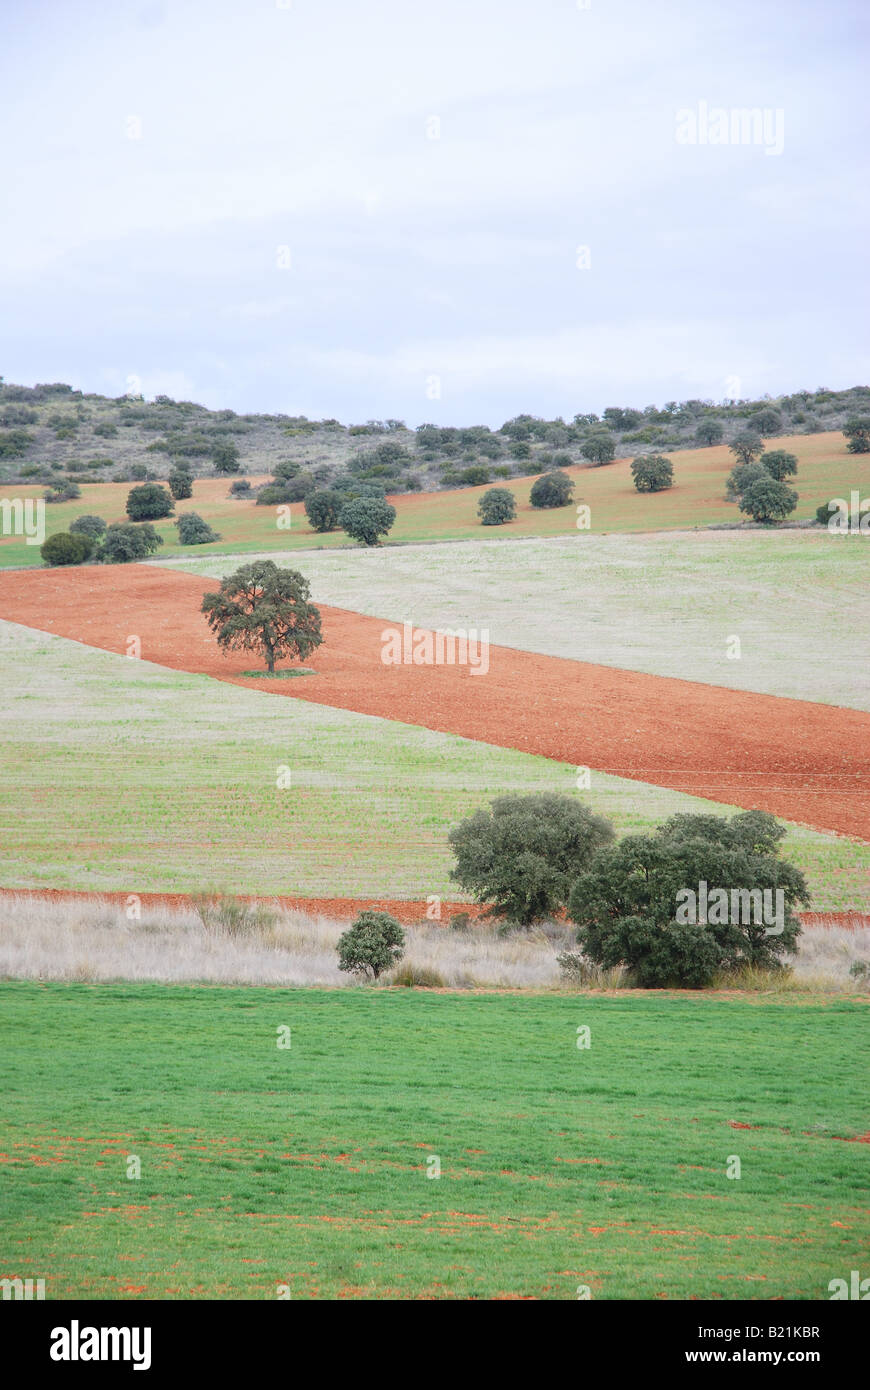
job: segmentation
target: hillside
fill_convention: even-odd
[[[566,467],[588,464],[584,451],[591,438],[608,438],[618,459],[651,452],[669,453],[727,443],[748,426],[768,437],[818,434],[840,429],[850,415],[870,412],[870,387],[837,392],[823,389],[763,400],[669,402],[662,408],[607,407],[602,416],[578,414],[570,421],[519,415],[495,430],[481,424],[464,427],[422,425],[413,430],[397,419],[346,425],[332,419],[314,421],[302,416],[238,414],[159,396],[151,403],[133,395],[114,398],[74,390],[66,384],[24,386],[5,384],[0,377],[0,484],[55,484],[66,476],[81,482],[127,482],[164,477],[181,462],[198,477],[268,475],[282,464],[300,501],[309,487],[338,481],[374,484],[389,493],[440,491],[540,473],[553,466]]]

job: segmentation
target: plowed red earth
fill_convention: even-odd
[[[352,898],[321,898],[280,896],[271,898],[249,899],[266,903],[277,902],[282,908],[340,920],[353,919],[363,907],[382,909],[390,913],[405,925],[433,921],[446,926],[454,913],[465,912],[474,920],[485,911],[480,905],[466,902],[441,900],[439,919],[430,919],[427,915],[430,910],[429,900]],[[62,889],[0,888],[0,898],[23,897],[51,901],[111,902],[120,906],[126,905],[129,893],[121,891],[93,892]],[[870,915],[853,911],[837,912],[808,912],[799,914],[804,927],[840,927],[850,931],[870,926]],[[183,910],[191,906],[190,894],[140,893],[137,897],[144,908],[164,907],[173,910]]]
[[[222,656],[199,610],[201,595],[217,582],[177,571],[133,566],[0,573],[0,617],[110,651],[125,653],[128,636],[139,636],[143,660],[276,694],[392,719],[554,759],[744,807],[764,809],[792,821],[870,841],[870,713],[658,677],[500,647],[491,647],[489,673],[475,676],[464,666],[383,665],[382,632],[402,620],[373,618],[321,605],[325,642],[311,658],[317,674],[289,681],[263,681],[238,674],[258,663],[247,653]]]

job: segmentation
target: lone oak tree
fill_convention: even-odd
[[[233,650],[255,651],[265,658],[268,672],[274,674],[276,661],[290,656],[302,659],[323,642],[320,613],[317,607],[309,602],[310,586],[298,571],[278,568],[272,561],[260,561],[243,566],[222,581],[219,591],[204,594],[201,607],[220,647],[226,652]]]

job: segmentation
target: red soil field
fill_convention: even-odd
[[[145,565],[0,573],[0,617],[110,651],[125,654],[128,636],[139,636],[143,660],[275,694],[402,721],[747,808],[763,809],[795,822],[870,842],[870,713],[658,677],[500,647],[490,647],[488,674],[473,676],[466,666],[383,665],[381,632],[402,620],[373,618],[321,605],[325,642],[310,659],[317,673],[291,681],[266,681],[239,675],[259,664],[249,653],[222,656],[199,608],[202,593],[217,587],[215,580]]]

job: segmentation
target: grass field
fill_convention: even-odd
[[[576,1298],[581,1285],[596,1299],[821,1299],[830,1280],[859,1267],[870,1231],[866,1204],[857,1197],[866,1171],[866,1145],[848,1142],[866,1131],[866,1112],[853,1080],[867,1067],[866,1005],[843,1000],[787,1006],[779,1002],[652,995],[632,998],[423,994],[411,991],[334,991],[20,984],[4,986],[2,1066],[5,1117],[2,1276],[45,1278],[47,1298],[275,1298],[282,1284],[297,1298]],[[141,1178],[127,1179],[127,1155],[141,1160]],[[581,1024],[591,1028],[589,1049],[575,1045]],[[290,1027],[291,1047],[276,1047],[280,1027]],[[734,1155],[742,1162],[740,1179],[725,1176]]]
[[[724,500],[725,480],[735,460],[725,445],[674,453],[675,487],[659,494],[639,495],[634,488],[628,457],[601,468],[574,467],[568,470],[576,480],[575,501],[591,507],[591,532],[645,532],[742,521],[737,506]],[[481,528],[476,507],[486,487],[394,496],[398,516],[387,544],[482,537],[495,530],[500,537],[577,535],[576,509],[533,510],[528,499],[532,477],[497,481],[517,495],[518,519],[501,528]],[[260,550],[330,548],[352,544],[341,530],[324,535],[311,531],[302,504],[292,506],[290,531],[277,528],[276,509],[228,499],[231,478],[195,480],[192,499],[176,504],[176,515],[196,510],[223,536],[213,549],[236,554]],[[854,487],[870,493],[870,455],[848,455],[842,433],[792,436],[768,442],[768,448],[784,447],[799,457],[798,491],[801,499],[793,519],[812,519],[818,506],[836,496],[847,498]],[[73,518],[84,513],[97,513],[110,522],[127,519],[124,510],[130,483],[82,484],[82,497],[74,502],[47,506],[47,533],[67,529]],[[17,537],[0,538],[0,567],[41,564],[38,548]],[[155,523],[164,538],[163,556],[191,553],[189,548],[179,547],[173,521]],[[41,497],[44,489],[20,486],[1,488],[3,497]],[[262,475],[251,475],[252,482],[262,481]]]
[[[452,862],[446,837],[449,825],[505,791],[555,790],[575,795],[576,769],[547,759],[381,719],[267,694],[129,659],[5,622],[0,627],[6,721],[0,788],[0,886],[192,893],[211,886],[242,893],[396,897],[461,896],[447,878]],[[870,846],[793,826],[784,852],[807,873],[817,910],[866,908]],[[595,772],[583,799],[623,830],[646,830],[677,810],[725,811],[719,804]],[[280,767],[291,768],[291,786],[280,791],[276,784]]]
[[[301,566],[316,600],[395,621],[410,620],[419,627],[489,628],[492,643],[593,663],[728,687],[870,710],[870,652],[858,635],[870,629],[867,537],[833,537],[826,532],[790,530],[762,536],[757,532],[684,532],[649,535],[528,539],[513,545],[494,540],[361,551],[274,555],[275,562]],[[221,577],[236,568],[237,559],[212,555],[185,562],[185,571]],[[741,637],[740,659],[727,657],[730,635]]]

